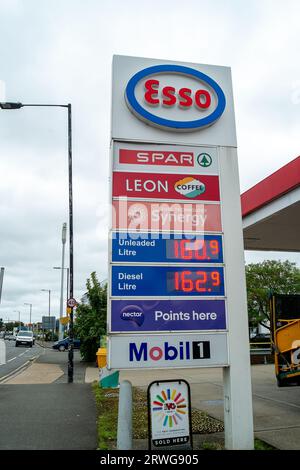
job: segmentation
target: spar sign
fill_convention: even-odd
[[[159,65],[146,68],[135,74],[128,82],[125,93],[126,101],[129,108],[138,118],[152,125],[177,131],[196,130],[211,125],[220,118],[224,111],[226,103],[225,95],[218,83],[209,76],[195,69],[179,65]],[[180,120],[176,119],[169,111],[177,108],[182,109],[186,115]],[[143,88],[142,96],[138,96],[136,90],[139,86]],[[180,77],[180,86],[178,86],[178,74]]]

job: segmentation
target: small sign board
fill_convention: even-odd
[[[45,330],[55,330],[56,326],[56,317],[54,316],[43,316],[42,319],[42,329]]]
[[[188,382],[181,380],[176,380],[156,381],[151,383],[148,388],[148,402],[149,450],[192,450],[191,410],[190,389]]]

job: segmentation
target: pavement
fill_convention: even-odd
[[[85,378],[87,366],[92,366],[81,362],[78,351],[74,355],[74,384],[67,383],[67,367],[68,353],[62,353],[49,349],[43,349],[40,356],[28,367],[15,376],[10,377],[0,385],[0,450],[95,450],[97,446],[97,417],[95,401],[90,383],[85,383]]]

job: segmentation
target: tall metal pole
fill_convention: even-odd
[[[0,276],[0,304],[1,302],[2,292],[3,280],[4,276],[4,272],[5,268],[3,267],[1,267]]]
[[[72,180],[72,125],[71,104],[68,104],[68,162],[69,184],[69,258],[70,280],[70,290],[69,292],[70,298],[73,298],[73,281],[74,283],[73,274],[73,203]],[[73,360],[74,354],[73,350],[74,346],[73,341],[74,337],[73,326],[73,307],[71,307],[70,315],[69,334],[68,366],[68,384],[73,382],[74,367]]]
[[[63,317],[63,305],[64,291],[63,293],[64,285],[64,272],[65,268],[64,267],[65,251],[66,237],[67,225],[68,224],[64,223],[62,229],[62,255],[61,276],[61,284],[60,305],[60,319]],[[59,324],[59,340],[63,340],[63,326],[60,320]]]

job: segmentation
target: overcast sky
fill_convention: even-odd
[[[299,155],[300,71],[300,47],[299,34],[300,2],[296,0],[222,0],[158,0],[148,2],[141,0],[0,0],[0,99],[28,103],[73,103],[74,240],[75,296],[79,300],[85,291],[85,281],[92,271],[96,271],[100,280],[107,279],[107,220],[111,74],[112,54],[129,55],[188,62],[232,66],[237,132],[241,191],[246,190],[263,178]],[[0,266],[5,266],[5,273],[0,314],[5,320],[19,317],[13,310],[21,310],[21,320],[29,321],[29,308],[24,302],[33,303],[33,321],[48,313],[48,295],[40,289],[51,289],[51,314],[59,316],[60,272],[51,269],[61,264],[61,229],[63,222],[68,222],[67,145],[67,116],[64,108],[24,108],[18,111],[0,111]],[[247,261],[256,261],[271,257],[276,259],[280,255],[265,253],[247,255]],[[299,262],[299,256],[290,254],[279,257]]]

